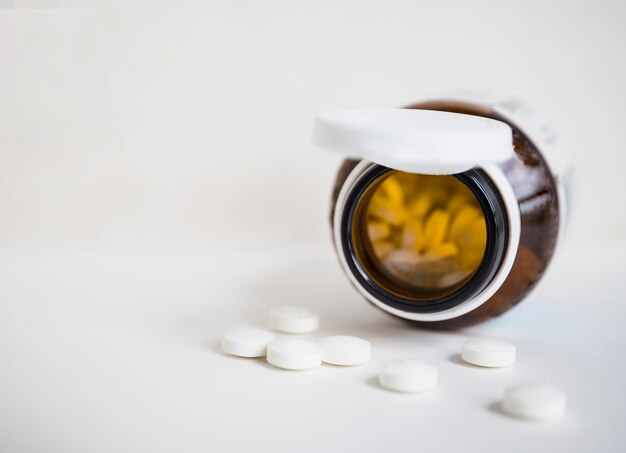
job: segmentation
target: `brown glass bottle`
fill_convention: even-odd
[[[524,120],[529,114],[517,103],[499,104],[461,98],[451,98],[427,101],[411,105],[406,108],[452,112],[495,119],[508,124],[512,130],[513,157],[497,165],[510,183],[517,205],[504,207],[497,204],[484,212],[487,217],[498,215],[497,210],[519,209],[519,240],[512,263],[502,283],[488,299],[469,311],[446,319],[411,320],[422,327],[450,329],[459,328],[482,322],[505,312],[525,298],[543,276],[560,240],[565,223],[569,169],[563,158],[561,147],[548,161],[546,151],[557,146],[550,130],[533,119],[526,122],[532,127],[525,127]],[[390,285],[381,284],[374,265],[367,261],[376,261],[375,255],[367,250],[364,228],[361,224],[366,221],[355,206],[349,224],[342,228],[348,246],[338,246],[335,234],[335,244],[340,255],[345,254],[352,267],[346,267],[348,273],[367,275],[362,282],[350,275],[353,284],[364,294],[362,286],[377,286],[373,290],[367,287],[367,298],[380,307],[402,317],[405,311],[414,311],[410,304],[396,305],[384,295],[391,292],[406,298],[404,293],[414,291],[410,285],[396,290]],[[355,172],[364,173],[362,160],[347,159],[339,169],[333,194],[330,220],[334,231],[338,230],[337,219],[342,218],[335,211],[341,190],[351,177],[354,181]],[[418,303],[415,310],[432,311],[448,308],[462,299],[464,290],[468,298],[471,284],[477,285],[478,276],[473,276],[449,291],[457,293],[445,303],[433,304],[433,297],[439,297],[439,293],[434,293],[423,306]],[[487,273],[482,278],[486,285],[500,265],[495,257],[490,264],[486,252],[482,265],[474,274]],[[486,187],[492,185],[489,176],[477,173]],[[454,175],[471,187],[469,175]],[[506,218],[494,221],[506,230]],[[367,171],[384,173],[388,170],[383,167],[377,170],[369,167]],[[502,241],[511,241],[505,230]],[[361,197],[370,196],[366,190],[361,190]],[[340,209],[348,209],[343,199]],[[387,309],[386,304],[393,305],[393,309]],[[376,176],[368,184],[375,183]],[[492,194],[492,198],[498,198],[498,194]],[[492,273],[488,275],[490,265]]]

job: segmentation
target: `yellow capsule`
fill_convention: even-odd
[[[440,260],[442,259],[449,258],[456,255],[459,251],[458,247],[454,243],[450,242],[444,242],[433,248],[427,251],[423,256],[424,259],[428,261]]]
[[[464,206],[468,205],[468,199],[465,195],[461,193],[457,193],[450,198],[446,205],[446,209],[452,218],[457,212],[459,212]]]
[[[428,193],[432,200],[434,205],[441,206],[445,205],[446,202],[449,198],[450,192],[448,186],[442,186],[440,182],[432,185],[432,188],[428,189]]]
[[[423,247],[424,238],[422,225],[420,221],[410,220],[404,225],[400,242],[400,247],[407,250],[411,250],[416,252],[420,252]]]
[[[481,213],[479,209],[473,206],[466,206],[461,208],[452,221],[450,226],[450,230],[448,236],[449,240],[456,240],[472,222],[481,217]]]
[[[389,224],[385,222],[373,220],[369,220],[367,224],[367,228],[368,236],[371,241],[374,241],[385,238],[389,236],[391,232],[391,228]]]
[[[441,258],[446,258],[457,254],[459,250],[457,246],[452,242],[444,242],[434,247],[430,250]]]
[[[413,217],[421,218],[425,216],[431,208],[433,200],[429,195],[422,193],[417,196],[409,202],[408,210]]]
[[[394,245],[391,241],[382,239],[383,240],[377,240],[372,242],[372,247],[376,256],[380,259],[384,258],[388,253],[395,249]]]
[[[386,178],[384,182],[381,184],[381,188],[387,199],[396,205],[402,205],[404,202],[404,191],[401,184],[394,176],[391,176]]]
[[[441,209],[437,209],[427,218],[424,229],[424,246],[426,251],[427,251],[439,245],[446,238],[449,221],[449,214]]]
[[[393,204],[386,200],[382,200],[378,197],[373,197],[368,209],[368,213],[369,215],[388,222],[394,226],[399,226],[406,221],[407,216],[406,212],[403,208]]]
[[[463,252],[458,255],[458,264],[461,269],[469,271],[472,271],[478,268],[483,258],[484,254],[484,249],[473,249],[469,250],[463,250]]]
[[[404,192],[405,197],[405,201],[413,195],[417,191],[419,186],[420,186],[421,176],[416,174],[399,172],[399,173],[394,174],[394,177],[399,184],[401,185]]]
[[[484,249],[487,237],[485,220],[482,218],[476,218],[455,238],[458,244],[465,249]]]

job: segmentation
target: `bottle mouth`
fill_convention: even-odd
[[[407,173],[374,164],[356,181],[346,198],[341,224],[343,250],[348,266],[359,284],[376,299],[392,307],[408,312],[428,313],[446,310],[469,300],[481,292],[490,282],[500,267],[507,242],[508,231],[505,207],[497,189],[487,174],[478,168],[459,174],[438,176]]]

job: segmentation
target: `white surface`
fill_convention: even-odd
[[[399,109],[365,109],[336,111],[319,114],[315,119],[313,131],[313,142],[320,147],[348,157],[365,159],[403,172],[443,175],[463,172],[482,164],[503,162],[513,156],[512,129],[503,122],[475,116],[435,111]]]
[[[3,451],[83,453],[244,451],[291,452],[295,442],[308,438],[301,452],[346,452],[415,451],[415,438],[428,451],[559,452],[618,451],[625,443],[626,396],[623,390],[626,367],[623,353],[626,343],[623,265],[626,260],[626,244],[616,243],[596,247],[565,247],[544,285],[518,307],[497,320],[463,332],[444,333],[419,330],[376,309],[362,300],[347,282],[328,243],[293,249],[266,247],[239,239],[213,247],[196,247],[187,251],[148,250],[87,252],[0,251],[0,441]],[[372,344],[372,360],[363,366],[340,368],[325,365],[310,371],[293,373],[276,369],[261,359],[244,359],[223,355],[219,344],[222,333],[245,324],[264,325],[268,309],[281,300],[294,301],[318,310],[323,321],[319,332],[306,338],[316,339],[340,333],[367,338]],[[543,382],[564,389],[571,405],[562,421],[554,427],[525,423],[502,414],[499,407],[506,388],[531,382]],[[387,359],[415,357],[435,365],[440,372],[437,390],[421,395],[401,395],[381,389],[376,378]],[[482,370],[463,364],[458,345],[475,336],[505,338],[517,345],[519,357],[513,368]],[[281,442],[275,441],[286,425],[291,429]]]
[[[309,308],[300,306],[282,305],[284,306],[272,307],[269,311],[268,317],[270,327],[275,330],[283,333],[298,334],[313,332],[319,328],[319,315],[314,311]]]
[[[573,149],[576,167],[575,237],[618,236],[626,234],[626,209],[617,209],[614,194],[626,193],[623,127],[626,122],[626,2],[618,0],[530,2],[526,0],[371,1],[297,2],[285,0],[184,2],[107,0],[95,11],[0,9],[0,232],[0,246],[14,243],[115,246],[142,243],[156,244],[188,238],[191,242],[234,231],[292,241],[326,241],[328,196],[340,158],[317,151],[310,143],[311,122],[317,113],[333,109],[401,107],[419,98],[452,92],[482,90],[518,96],[545,114]]]
[[[370,360],[371,352],[371,346],[369,342],[363,339],[350,336],[338,335],[324,338],[319,341],[319,344],[322,349],[322,359],[325,363],[342,366],[350,366],[363,364]]]
[[[405,393],[419,393],[433,390],[437,386],[438,370],[434,366],[419,360],[409,359],[402,359],[400,360],[390,360],[384,364],[379,376],[379,382],[384,388],[395,391]]]
[[[497,339],[475,338],[465,342],[462,347],[461,357],[465,361],[472,364],[484,367],[501,367],[510,366],[514,364],[516,357],[516,349],[514,345],[506,341]]]
[[[291,370],[306,370],[314,368],[320,365],[322,356],[321,349],[317,344],[311,341],[300,339],[279,339],[268,345],[267,352],[267,361],[276,367]]]
[[[534,421],[557,421],[563,416],[566,410],[567,397],[563,391],[555,387],[539,384],[532,384],[514,387],[506,390],[502,408],[507,414]]]
[[[129,452],[286,451],[305,436],[311,442],[300,451],[415,451],[415,438],[430,451],[617,451],[625,444],[624,349],[624,279],[626,211],[619,205],[626,186],[622,128],[626,121],[625,2],[513,1],[371,2],[212,1],[175,7],[161,2],[113,1],[94,11],[0,9],[0,365],[0,450],[11,452]],[[469,88],[519,96],[545,112],[573,148],[577,171],[574,238],[608,238],[605,248],[568,251],[545,286],[507,316],[467,333],[511,339],[519,348],[520,360],[513,369],[480,373],[459,363],[458,348],[467,335],[418,331],[366,305],[347,284],[328,245],[328,196],[339,161],[309,146],[311,120],[318,111],[357,107],[396,107],[425,96]],[[219,349],[220,334],[245,322],[264,327],[268,308],[280,299],[289,304],[296,297],[320,310],[324,323],[315,337],[345,333],[372,339],[373,359],[364,367],[340,369],[323,366],[310,372],[290,373],[274,369],[264,361],[225,357]],[[553,427],[532,426],[502,416],[495,407],[509,384],[544,381],[566,389],[572,406],[561,423]],[[433,362],[441,371],[438,391],[413,398],[382,391],[375,382],[381,365],[400,351]],[[275,434],[287,424],[290,437],[277,444]]]
[[[266,355],[267,345],[274,341],[275,337],[272,333],[256,328],[239,328],[225,333],[222,337],[222,350],[226,353],[242,357],[263,357]]]

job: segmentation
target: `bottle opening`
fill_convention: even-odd
[[[486,254],[488,238],[485,213],[474,192],[456,176],[443,176],[421,175],[389,170],[370,183],[356,202],[351,221],[353,254],[370,282],[391,295],[417,303],[437,301],[455,294],[472,280],[480,268]]]

